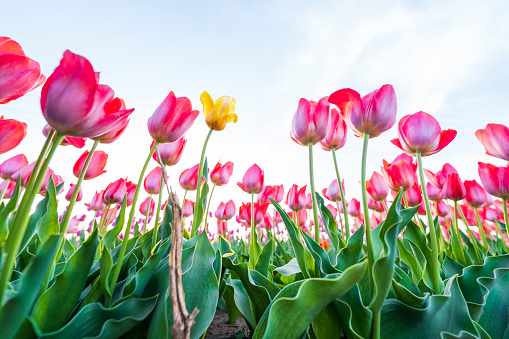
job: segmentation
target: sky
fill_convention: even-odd
[[[398,118],[420,111],[432,114],[444,128],[458,129],[458,137],[440,153],[423,159],[425,168],[436,171],[447,161],[457,168],[463,180],[478,179],[477,161],[503,165],[503,161],[487,155],[473,133],[488,123],[509,124],[507,101],[509,97],[509,2],[503,1],[217,1],[88,1],[84,3],[69,1],[10,1],[0,24],[0,33],[19,42],[28,56],[39,62],[45,75],[49,76],[58,64],[66,48],[86,57],[101,74],[101,83],[107,84],[134,110],[128,130],[115,144],[98,146],[109,155],[106,174],[83,184],[84,202],[89,202],[95,191],[122,177],[136,182],[149,150],[151,139],[147,129],[147,120],[170,91],[190,99],[194,108],[203,111],[199,96],[206,89],[214,99],[226,94],[235,98],[238,122],[212,134],[207,151],[210,166],[228,161],[234,162],[234,172],[229,184],[215,190],[210,207],[213,212],[221,201],[234,200],[237,205],[251,200],[236,184],[252,164],[256,163],[264,170],[266,185],[283,184],[286,190],[293,184],[309,186],[307,148],[298,145],[290,139],[291,122],[300,98],[316,101],[342,88],[351,88],[363,95],[386,84],[394,85],[398,103]],[[36,159],[44,141],[41,131],[45,123],[40,108],[40,88],[13,102],[0,106],[0,115],[28,123],[28,134],[19,147],[0,156],[1,162],[22,152],[32,161]],[[347,199],[360,198],[360,177],[362,142],[349,131],[346,146],[337,152],[341,176],[345,179]],[[171,186],[182,196],[184,191],[177,185],[180,173],[198,162],[208,128],[201,114],[186,135],[188,141],[181,162],[168,170]],[[398,135],[396,126],[370,142],[367,164],[369,178],[374,170],[380,171],[382,159],[391,161],[401,152],[389,142]],[[84,148],[60,147],[49,166],[66,181],[66,189],[78,180],[72,175],[72,167],[81,154],[93,145],[89,140]],[[314,152],[316,189],[321,192],[335,178],[332,155],[316,146]],[[78,215],[85,210],[81,204],[76,209]],[[148,170],[158,165],[153,160]],[[148,196],[142,191],[141,200]]]

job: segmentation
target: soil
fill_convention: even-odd
[[[241,316],[238,317],[236,323],[232,324],[228,324],[228,314],[226,309],[217,309],[213,320],[208,329],[206,333],[205,339],[225,339],[248,338],[249,331],[244,318]]]

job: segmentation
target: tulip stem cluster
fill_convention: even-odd
[[[331,150],[335,167],[336,175],[340,192],[342,205],[343,209],[345,224],[344,223],[345,229],[344,228],[345,237],[346,241],[348,241],[350,234],[349,220],[348,219],[347,209],[345,196],[338,168],[336,156],[335,151],[335,149]],[[341,219],[340,213],[338,207],[338,214],[340,221]]]
[[[314,231],[315,235],[315,241],[319,243],[320,241],[320,232],[318,218],[317,202],[316,197],[314,180],[313,159],[313,153],[312,149],[313,147],[313,143],[309,142],[311,143],[308,143],[309,155],[309,164],[310,182],[310,186],[313,208]],[[341,183],[338,184],[341,185]]]

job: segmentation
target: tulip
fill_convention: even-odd
[[[159,194],[160,190],[160,186],[162,174],[162,170],[161,167],[155,167],[146,177],[144,181],[144,188],[147,193],[152,195],[156,195]],[[167,174],[165,172],[165,176],[168,178]]]
[[[347,210],[348,214],[352,216],[352,217],[356,217],[360,216],[361,213],[360,208],[360,201],[354,198],[352,198],[352,200],[348,203]]]
[[[338,215],[338,209],[333,206],[332,204],[328,204],[326,207],[330,210],[334,218],[336,218],[336,215]]]
[[[317,102],[309,101],[304,98],[300,99],[298,107],[292,121],[291,136],[293,140],[301,145],[307,146],[310,143],[314,145],[326,137],[330,118],[328,98],[324,97]]]
[[[243,204],[245,203],[242,204],[243,208],[242,210],[244,219],[248,225],[248,226],[252,226],[252,221],[256,225],[258,225],[263,219],[264,215],[265,215],[269,205],[268,203],[262,204],[261,204],[257,202],[252,205],[250,204],[252,203]],[[254,213],[253,217],[252,215],[252,208],[254,212]]]
[[[450,210],[448,205],[443,201],[437,201],[436,204],[436,208],[438,216],[443,217],[445,217],[449,215],[450,214]]]
[[[153,216],[155,208],[155,202],[152,198],[148,197],[140,204],[140,206],[139,210],[142,215],[147,216]]]
[[[210,179],[213,184],[214,182],[214,185],[221,186],[227,184],[233,172],[233,168],[234,164],[232,162],[228,162],[223,165],[222,164],[218,162],[214,168],[210,175]]]
[[[22,96],[34,89],[43,84],[46,79],[41,73],[41,69],[39,63],[25,56],[24,52],[20,45],[15,41],[7,37],[0,37],[0,104],[5,104]]]
[[[434,175],[431,171],[424,169],[424,172],[426,177],[431,184],[440,189],[442,189],[445,180],[449,174],[454,173],[458,173],[456,169],[450,164],[449,163],[445,163],[440,171],[439,169]]]
[[[343,118],[339,113],[337,109],[332,108],[330,112],[330,120],[326,136],[320,141],[320,145],[323,149],[327,151],[336,150],[341,148],[345,145],[347,137],[347,126]]]
[[[54,186],[56,187],[64,182],[62,177],[60,175],[56,175],[51,169],[47,169],[46,173],[42,182],[42,185],[38,193],[42,195],[43,196],[45,196],[47,192],[47,186],[50,181],[50,178],[52,178]],[[63,192],[63,184],[62,186],[58,192],[56,192],[57,195]]]
[[[289,190],[287,194],[286,201],[285,201],[289,208],[293,211],[299,211],[305,208],[306,206],[306,186],[304,186],[299,190],[298,186],[294,184]]]
[[[169,143],[177,141],[179,139],[187,132],[194,122],[199,113],[197,110],[192,110],[192,105],[190,100],[186,97],[182,97],[176,98],[172,90],[155,111],[148,121],[148,128],[151,136],[157,143]]]
[[[299,210],[301,211],[293,211],[290,213],[290,217],[295,221],[296,219],[296,226],[303,228],[303,226],[305,226],[307,219],[307,211],[304,209]],[[307,229],[306,232],[307,234]]]
[[[122,203],[126,194],[127,190],[126,183],[126,179],[121,178],[116,181],[112,183],[110,183],[104,191],[103,197],[103,201],[106,205]]]
[[[161,158],[163,165],[170,166],[176,165],[180,160],[182,156],[184,148],[187,142],[187,138],[186,140],[184,136],[174,142],[163,144],[157,145],[157,149]],[[154,160],[158,161],[157,156],[157,151],[153,155]],[[155,141],[153,141],[150,147],[153,148],[155,144]]]
[[[413,155],[421,154],[421,156],[428,156],[437,153],[447,146],[457,135],[457,131],[452,129],[446,130],[442,130],[437,120],[433,116],[421,111],[414,114],[405,116],[400,121],[398,127],[398,133],[399,139],[393,139],[391,142],[408,154]]]
[[[100,211],[104,210],[105,205],[102,199],[104,192],[105,191],[99,191],[101,192],[96,192],[93,197],[91,203],[87,206],[89,211],[92,210],[97,212]]]
[[[443,192],[445,198],[455,201],[463,200],[466,196],[466,190],[464,185],[457,173],[453,173],[448,175],[444,183]]]
[[[414,185],[405,192],[406,201],[405,205],[407,205],[407,207],[414,207],[422,203],[422,197],[421,190],[416,181]]]
[[[264,187],[264,188],[258,195],[257,200],[261,202],[262,203],[270,202],[269,198],[275,200],[277,192],[277,188],[274,186],[270,186],[268,185]]]
[[[340,201],[342,197],[341,198],[340,190],[337,179],[334,179],[328,187],[327,189],[323,188],[322,193],[324,197],[333,202],[335,202]],[[342,182],[343,189],[344,191],[344,182]]]
[[[484,147],[487,154],[504,160],[509,161],[509,127],[499,124],[488,124],[484,130],[482,129],[477,130],[475,134],[477,138],[481,143]]]
[[[404,191],[406,191],[413,186],[417,179],[415,172],[412,168],[410,164],[405,160],[402,159],[397,162],[388,163],[387,161],[383,160],[383,165],[381,169],[382,174],[389,188],[397,193],[401,188]]]
[[[133,202],[135,193],[136,191],[137,185],[130,181],[127,181],[126,184],[127,193],[126,194],[126,204],[127,206],[131,206]]]
[[[197,189],[198,173],[199,168],[199,164],[196,165],[183,171],[180,176],[179,179],[179,183],[182,188],[187,191],[193,191]]]
[[[375,211],[382,212],[384,211],[384,208],[381,202],[379,201],[377,201],[368,196],[368,208]]]
[[[208,92],[205,91],[201,94],[200,99],[203,105],[203,112],[205,116],[205,120],[208,127],[213,130],[218,131],[224,130],[227,123],[231,122],[236,123],[238,118],[236,114],[234,114],[236,102],[234,98],[227,96],[223,96],[219,98],[214,102]]]
[[[116,127],[110,130],[105,133],[91,138],[93,140],[103,144],[110,144],[116,141],[125,131],[130,121],[130,120],[127,116],[119,121]],[[116,105],[122,107],[118,110],[125,110],[126,108],[124,101],[120,98],[114,98]]]
[[[504,167],[498,167],[490,164],[479,162],[478,165],[479,165],[478,170],[481,181],[484,188],[488,193],[494,196],[507,200],[509,199],[509,164]]]
[[[220,220],[230,220],[235,214],[236,208],[234,202],[230,199],[226,204],[222,202],[221,203],[215,213],[216,218]]]
[[[118,100],[115,100],[114,92],[109,86],[98,84],[99,77],[88,60],[67,50],[59,65],[45,83],[41,93],[41,107],[43,114],[50,126],[60,134],[75,137],[95,137],[117,128],[123,123],[125,118],[135,110],[127,109],[119,110]]]
[[[184,218],[193,215],[194,211],[194,202],[191,201],[185,198],[183,212],[183,216]]]
[[[439,201],[443,199],[443,195],[442,190],[441,188],[438,188],[429,182],[426,185],[426,189],[429,199],[433,201]]]
[[[10,199],[12,195],[14,192],[16,186],[16,182],[7,180],[4,180],[0,185],[0,201],[3,199]]]
[[[320,241],[320,246],[325,250],[327,250],[329,245],[330,244],[326,241],[328,240],[322,239]]]
[[[284,197],[284,189],[283,185],[275,185],[274,187],[273,185],[274,191],[274,200],[279,203],[281,203]]]
[[[361,98],[359,93],[351,89],[347,88],[339,90],[331,94],[329,98],[329,102],[339,107],[341,114],[347,125],[357,136],[363,136],[368,134],[370,139],[376,137],[393,126],[396,122],[397,104],[396,96],[392,85],[385,85],[378,89],[373,91]]]
[[[487,196],[486,192],[483,187],[478,184],[475,180],[465,180],[464,185],[466,190],[466,194],[465,201],[469,206],[477,208],[482,206],[487,203]]]
[[[248,169],[243,177],[242,182],[238,182],[238,186],[247,193],[252,194],[257,194],[261,192],[264,186],[264,172],[256,163]]]
[[[388,187],[384,180],[382,175],[375,171],[372,175],[371,179],[366,182],[366,190],[373,200],[378,201],[382,201],[386,199],[388,195]]]
[[[19,145],[26,135],[27,131],[27,127],[26,123],[23,123],[13,119],[4,119],[2,115],[0,118],[0,154],[5,153],[13,149]],[[0,54],[0,58],[2,57]]]
[[[71,201],[71,198],[73,194],[76,187],[75,185],[71,183],[70,185],[70,189],[68,191],[65,196],[65,198],[67,201]],[[76,201],[81,201],[83,198],[83,193],[81,189],[81,187],[78,192],[77,198]]]
[[[305,209],[307,209],[308,210],[313,208],[312,197],[310,193],[309,192],[306,196],[306,202]]]
[[[13,175],[19,171],[23,168],[28,165],[28,162],[26,156],[22,154],[19,154],[4,161],[0,166],[0,178],[7,180],[13,180]]]
[[[71,145],[79,149],[83,148],[86,142],[86,138],[68,137],[64,137],[60,144],[60,145],[65,146],[67,146]],[[43,128],[42,133],[46,138],[52,129],[50,125],[46,124]]]
[[[108,156],[105,152],[101,151],[95,151],[85,173],[84,180],[88,180],[93,179],[105,173],[104,167],[105,167],[107,162]],[[73,172],[74,176],[78,178],[83,170],[85,164],[90,152],[86,150],[80,157],[75,164],[73,168]]]

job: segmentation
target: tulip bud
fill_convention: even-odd
[[[180,176],[179,179],[179,183],[182,188],[187,191],[195,191],[197,188],[198,174],[199,168],[199,164],[196,165],[183,171]]]
[[[70,201],[74,192],[76,186],[74,184],[70,184],[70,188],[68,192],[66,193],[65,198],[68,201]],[[77,202],[81,201],[83,197],[83,193],[81,189],[81,187],[78,192],[77,199],[76,197],[76,202]]]
[[[297,111],[294,116],[292,121],[291,136],[293,140],[301,145],[307,146],[310,143],[315,144],[321,141],[326,136],[330,118],[328,98],[324,97],[317,102],[309,101],[304,98],[300,99]]]
[[[286,201],[286,203],[291,210],[294,211],[298,211],[304,209],[306,205],[306,186],[304,186],[299,190],[297,185],[294,184],[290,189],[287,194]]]
[[[144,183],[144,187],[145,191],[149,194],[155,195],[159,194],[162,176],[162,171],[161,167],[155,167],[145,178]],[[165,172],[166,179],[168,177]]]
[[[121,178],[116,181],[108,185],[104,192],[103,197],[103,202],[108,205],[113,204],[117,204],[121,203],[126,195],[127,190],[126,183],[126,179]]]
[[[466,190],[464,185],[457,173],[452,173],[447,176],[444,183],[443,191],[445,198],[455,201],[463,200],[466,196]]]
[[[228,162],[223,165],[222,165],[218,162],[214,168],[210,175],[210,178],[211,182],[218,186],[221,186],[227,184],[233,172],[233,168],[234,164],[232,162]]]
[[[370,180],[366,181],[366,188],[367,192],[373,200],[378,201],[382,201],[386,199],[388,195],[388,187],[383,178],[379,173],[375,171],[372,175]]]
[[[478,184],[475,180],[465,180],[464,185],[466,190],[466,194],[465,201],[469,206],[474,207],[479,207],[484,205],[488,202],[486,192],[483,187]]]
[[[242,182],[238,182],[238,186],[247,193],[253,194],[257,194],[261,192],[264,186],[264,173],[258,165],[254,164],[247,170],[243,178]]]

